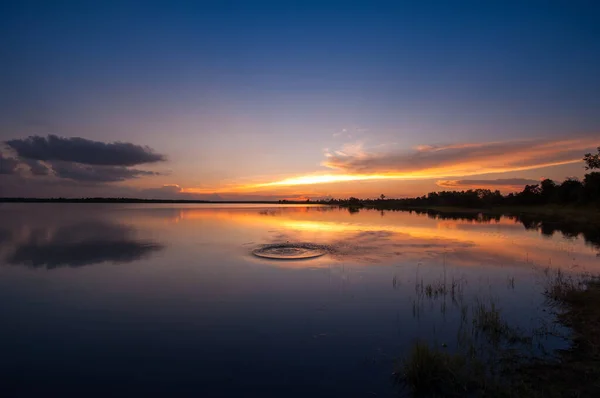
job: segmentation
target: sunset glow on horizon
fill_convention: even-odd
[[[531,9],[509,4],[469,4],[466,14],[443,2],[432,7],[405,3],[343,5],[330,1],[292,6],[281,1],[230,5],[202,2],[182,8],[167,4],[152,8],[105,1],[82,8],[33,0],[2,5],[7,53],[0,101],[0,197],[130,197],[179,200],[275,200],[292,198],[397,197],[420,196],[432,191],[483,188],[513,192],[543,179],[584,178],[583,155],[600,145],[599,76],[598,24],[588,6],[563,4]]]
[[[278,178],[273,181],[235,184],[231,183],[225,187],[195,188],[191,187],[183,188],[183,192],[199,194],[222,193],[238,193],[270,190],[274,192],[281,188],[311,185],[330,184],[341,184],[350,182],[391,180],[396,181],[414,181],[440,179],[437,185],[452,189],[458,184],[455,179],[451,184],[448,178],[469,177],[493,173],[498,174],[526,171],[580,163],[582,158],[576,154],[594,147],[595,139],[581,139],[579,140],[563,140],[555,142],[539,142],[531,141],[529,147],[512,149],[512,152],[490,152],[489,147],[493,149],[498,146],[505,149],[515,145],[510,142],[496,142],[489,144],[464,144],[438,148],[423,146],[418,148],[415,157],[423,153],[427,155],[441,153],[445,150],[468,150],[457,157],[444,158],[441,166],[435,166],[436,157],[432,156],[431,165],[426,165],[411,171],[391,171],[365,174],[357,173],[316,173]],[[354,156],[360,162],[365,162],[369,155],[361,152],[350,154],[340,151],[335,153],[343,159]],[[378,167],[378,163],[388,155],[371,154],[373,167]],[[523,187],[512,179],[512,183],[505,184],[512,189],[519,189]],[[334,164],[330,164],[326,161],[324,165],[330,168],[339,168]],[[485,180],[480,180],[478,185],[486,187]],[[554,157],[555,161],[543,161]],[[407,162],[399,158],[398,163]],[[395,164],[385,165],[379,167],[389,167]],[[301,192],[286,193],[296,195]],[[328,155],[326,159],[331,159],[332,155]],[[416,161],[423,162],[419,157]],[[475,154],[469,154],[470,149]],[[411,154],[404,157],[410,158]]]

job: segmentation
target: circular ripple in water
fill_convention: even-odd
[[[283,243],[279,244],[274,244],[266,245],[260,248],[256,249],[252,252],[255,256],[266,258],[284,260],[292,260],[313,258],[321,256],[327,253],[326,247],[314,244],[306,243]]]

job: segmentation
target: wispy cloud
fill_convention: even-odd
[[[19,163],[17,159],[10,157],[5,157],[0,151],[0,174],[5,174],[7,175],[12,174],[16,174]]]
[[[87,165],[71,162],[61,162],[55,161],[51,163],[52,169],[57,177],[71,179],[76,181],[99,182],[118,182],[141,177],[158,175],[160,173],[119,166],[97,166]]]
[[[341,149],[327,152],[323,165],[336,171],[328,173],[316,173],[246,186],[246,188],[259,188],[370,180],[413,180],[471,176],[493,173],[513,172],[581,162],[583,152],[597,147],[598,139],[586,137],[578,139],[550,140],[522,140],[482,143],[466,143],[442,146],[430,145],[421,145],[409,151],[385,150],[385,146],[380,145],[375,149],[367,150],[362,143],[346,144]]]
[[[369,131],[368,130],[368,129],[357,126],[353,127],[346,127],[334,132],[332,136],[335,138],[351,139],[354,137],[358,137],[362,136]]]
[[[443,146],[422,145],[409,152],[383,151],[372,152],[360,147],[353,146],[351,152],[343,150],[326,153],[327,158],[323,164],[327,167],[352,174],[390,174],[399,176],[415,174],[440,176],[441,175],[451,176],[472,175],[530,169],[581,161],[583,151],[594,147],[598,143],[598,139],[585,138],[550,141],[546,140],[524,140],[483,143],[467,143]]]
[[[348,135],[347,134],[347,130],[348,129],[344,128],[338,131],[334,132],[332,136],[335,138],[336,138]]]

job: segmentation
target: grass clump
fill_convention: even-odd
[[[527,337],[520,331],[512,327],[502,318],[500,310],[492,300],[488,305],[483,302],[477,302],[473,310],[473,329],[476,333],[480,333],[487,337],[488,341],[494,345],[499,345],[503,340],[510,344],[522,343],[527,344],[531,342],[531,338]]]
[[[417,282],[415,286],[415,291],[419,297],[425,297],[431,299],[436,299],[440,297],[444,298],[450,296],[453,302],[458,302],[462,297],[466,282],[463,278],[457,279],[452,277],[450,281],[443,280],[427,284],[424,284],[422,280]]]
[[[412,347],[410,353],[400,364],[400,369],[395,373],[397,381],[405,384],[416,397],[459,397],[471,393],[484,391],[486,387],[485,383],[486,379],[481,371],[482,367],[475,358],[469,357],[459,354],[454,354],[442,349],[432,348],[425,342],[416,342]]]

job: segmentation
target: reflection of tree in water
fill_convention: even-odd
[[[309,211],[324,212],[330,212],[334,210],[335,208],[336,207],[328,206],[312,206],[306,208],[311,210]]]
[[[441,219],[446,220],[448,219],[458,221],[476,222],[479,223],[489,223],[492,221],[499,222],[501,217],[500,215],[495,215],[482,213],[466,212],[442,212],[431,210],[414,210],[415,213],[420,215],[425,214],[432,219]],[[410,211],[411,213],[414,211]]]
[[[334,207],[330,206],[304,206],[302,207],[298,206],[296,207],[287,207],[283,208],[279,207],[275,208],[268,208],[259,210],[258,214],[262,215],[271,216],[278,216],[287,213],[302,212],[300,213],[315,212],[330,212],[334,210]]]
[[[258,211],[260,212],[257,213],[261,215],[272,216],[277,216],[281,215],[282,211],[278,209],[266,209]]]
[[[586,243],[597,249],[600,249],[600,226],[592,223],[580,223],[568,222],[557,220],[549,220],[537,218],[533,216],[517,216],[513,217],[510,217],[522,223],[526,229],[540,230],[543,235],[548,236],[553,236],[556,232],[560,232],[565,237],[571,239],[582,235]]]
[[[545,236],[552,236],[559,231],[566,238],[575,238],[582,235],[586,243],[595,248],[600,250],[600,226],[596,224],[590,223],[572,222],[533,215],[507,215],[506,217],[522,224],[527,230],[538,230]],[[421,215],[426,215],[430,218],[435,219],[463,221],[478,223],[499,222],[502,216],[482,213],[466,212],[443,212],[432,210],[411,210],[411,212]]]
[[[360,209],[356,207],[348,207],[347,209],[348,213],[353,214],[359,213]]]
[[[145,257],[156,251],[161,250],[162,246],[156,242],[136,239],[131,228],[121,225],[95,221],[60,227],[54,230],[47,228],[33,229],[24,242],[16,242],[16,248],[8,257],[6,261],[10,264],[21,265],[51,269],[64,266],[77,267],[105,262],[120,263],[132,262]]]

